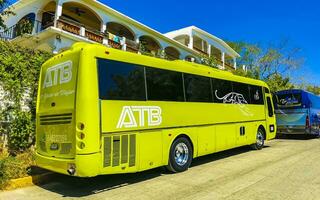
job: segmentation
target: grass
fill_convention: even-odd
[[[0,154],[0,189],[5,187],[9,180],[28,176],[31,172],[31,166],[35,165],[34,154],[33,150],[28,150],[24,152],[19,154],[15,156],[10,155],[7,151],[1,151]]]

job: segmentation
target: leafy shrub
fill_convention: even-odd
[[[38,85],[39,76],[41,65],[53,55],[50,53],[27,48],[22,47],[8,42],[0,42],[0,85],[6,94],[3,100],[5,102],[5,106],[0,113],[0,120],[10,120],[10,125],[6,128],[5,132],[8,133],[8,143],[10,152],[22,151],[29,147],[34,143],[35,117],[36,104]]]
[[[9,155],[7,152],[0,152],[0,189],[4,188],[9,180],[12,179],[20,178],[28,176],[30,173],[31,166],[35,164],[34,158],[34,154],[32,150],[27,150],[27,151],[21,154],[14,156]]]
[[[35,135],[35,124],[33,119],[32,118],[31,113],[27,112],[18,112],[13,116],[15,116],[14,118],[9,125],[8,130],[8,146],[11,152],[16,152],[23,151],[31,146],[33,143]]]

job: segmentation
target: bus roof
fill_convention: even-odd
[[[316,96],[318,96],[308,91],[301,89],[287,89],[289,90],[285,90],[277,91],[276,94],[281,94],[279,95],[283,94],[296,93],[304,93]]]
[[[109,48],[103,45],[99,44],[90,44],[81,42],[77,42],[69,49],[56,56],[60,56],[67,53],[71,53],[72,51],[76,51],[88,49],[90,52],[95,51],[97,57],[107,58],[107,59],[120,61],[128,63],[143,65],[145,66],[158,68],[187,73],[199,75],[226,80],[252,84],[269,88],[267,84],[264,81],[244,77],[236,75],[230,72],[217,69],[207,66],[199,64],[181,60],[170,61],[168,60],[138,54],[115,49],[113,48]],[[105,53],[108,52],[108,54]]]

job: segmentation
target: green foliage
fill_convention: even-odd
[[[313,93],[317,95],[320,95],[320,87],[319,86],[307,85],[305,88],[306,90]]]
[[[21,152],[28,148],[32,145],[34,140],[35,126],[35,122],[30,112],[23,112],[19,111],[16,113],[14,113],[14,117],[10,124],[9,123],[8,132],[8,146],[11,152],[17,152],[21,151]]]
[[[21,47],[7,42],[0,42],[0,84],[7,94],[5,97],[6,106],[0,113],[0,119],[5,119],[13,121],[7,129],[9,141],[8,142],[11,151],[21,151],[33,144],[35,120],[36,98],[38,86],[38,79],[41,65],[53,55],[48,53]],[[21,109],[24,107],[28,109]]]
[[[302,66],[304,61],[299,55],[300,49],[290,47],[288,41],[282,41],[275,45],[263,46],[255,44],[250,44],[243,42],[229,42],[229,45],[233,48],[239,53],[240,53],[241,57],[238,61],[238,65],[241,66],[245,65],[248,70],[246,71],[239,69],[234,73],[243,76],[258,79],[265,81],[270,87],[272,92],[285,89],[290,89],[295,86],[290,82],[290,71],[295,70]]]
[[[23,19],[17,24],[16,31],[17,36],[19,36],[25,34],[31,34],[32,32],[32,28],[33,30],[34,23],[28,19]]]
[[[28,150],[23,153],[15,156],[10,155],[6,152],[0,152],[0,190],[5,188],[8,181],[12,179],[20,178],[28,176],[31,172],[31,167],[29,166],[35,165],[35,163],[34,154],[32,150]]]
[[[209,67],[218,68],[219,63],[215,57],[213,56],[209,56],[211,57],[205,56],[203,55],[201,58],[201,64],[209,66]]]

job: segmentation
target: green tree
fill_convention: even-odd
[[[209,66],[214,68],[218,68],[219,63],[218,63],[217,59],[213,56],[210,57],[202,55],[201,58],[201,64]]]
[[[10,8],[10,4],[12,3],[8,0],[0,0],[0,29],[3,28],[1,29],[5,29],[7,28],[5,24],[4,25],[4,20],[3,18],[10,15],[14,15],[14,13]]]
[[[235,72],[236,74],[252,78],[260,79],[266,82],[270,87],[273,92],[284,89],[289,89],[294,87],[290,80],[290,71],[297,69],[303,65],[304,59],[300,57],[299,53],[301,49],[297,48],[290,47],[289,42],[287,40],[277,43],[279,44],[273,45],[263,46],[255,44],[250,44],[243,42],[229,42],[229,45],[233,48],[239,53],[240,53],[241,57],[238,61],[238,65],[242,66],[245,65],[248,70],[239,69]]]
[[[307,85],[305,88],[306,90],[313,93],[317,95],[320,95],[320,87],[318,86],[311,85]]]
[[[9,138],[9,146],[12,150],[21,151],[28,147],[32,144],[34,136],[35,116],[36,101],[38,85],[38,79],[41,65],[49,58],[53,55],[49,53],[26,48],[24,48],[7,42],[0,42],[0,85],[6,94],[4,99],[6,103],[5,107],[0,114],[2,119],[8,119],[12,122],[7,129],[7,131]],[[29,108],[24,111],[23,106]]]

